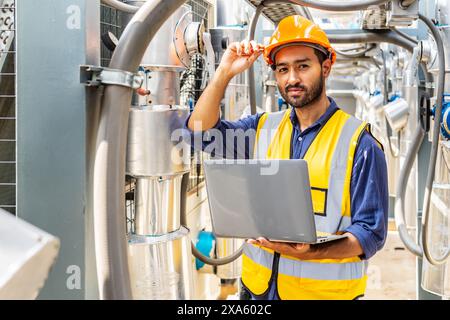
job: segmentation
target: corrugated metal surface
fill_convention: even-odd
[[[16,68],[15,59],[16,55],[15,42],[15,0],[0,0],[0,207],[16,215],[16,90],[15,86],[16,72]]]
[[[298,7],[299,6],[291,4],[283,3],[277,3],[273,4],[267,4],[263,11],[263,15],[276,24],[285,17],[292,15],[299,14]],[[256,7],[261,4],[264,0],[246,0],[247,2]]]

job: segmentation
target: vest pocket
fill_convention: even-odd
[[[321,216],[326,216],[326,205],[327,201],[328,189],[319,188],[315,187],[311,187],[311,194],[313,206],[313,210],[314,214]]]

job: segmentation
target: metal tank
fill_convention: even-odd
[[[133,297],[137,299],[160,300],[181,300],[190,299],[193,294],[190,242],[188,229],[181,227],[177,231],[159,236],[150,236],[130,235],[129,241],[130,278],[132,283]]]
[[[179,105],[180,97],[179,75],[184,69],[174,49],[173,42],[174,32],[178,22],[190,9],[184,5],[168,19],[150,44],[143,58],[140,69],[146,76],[143,88],[149,91],[149,94],[142,96],[135,95],[130,112],[126,173],[136,179],[134,195],[135,224],[133,233],[129,235],[129,261],[133,299],[192,299],[194,294],[189,230],[180,225],[181,191],[181,181],[184,174],[190,170],[190,147],[181,140],[181,129],[189,114],[189,109]],[[133,1],[129,4],[141,5],[144,1]]]
[[[180,226],[180,211],[181,183],[182,175],[190,170],[190,158],[189,149],[183,142],[179,142],[175,138],[182,135],[177,130],[182,127],[184,122],[188,116],[189,110],[183,107],[159,106],[147,106],[145,107],[132,107],[130,114],[130,125],[127,152],[127,173],[137,178],[135,194],[135,229],[137,234],[143,234],[160,235],[177,230]],[[171,138],[172,134],[175,140]]]
[[[435,180],[432,191],[431,196],[429,228],[429,236],[428,240],[431,252],[435,257],[440,256],[449,249],[450,243],[450,151],[450,141],[441,141],[436,166]],[[422,286],[425,290],[450,299],[450,270],[448,262],[438,266],[433,266],[425,259],[423,259],[422,280]]]
[[[145,76],[143,88],[149,90],[150,94],[146,96],[135,95],[133,98],[133,105],[145,105],[149,104],[158,105],[176,105],[180,103],[180,74],[185,68],[179,58],[173,42],[175,30],[183,16],[187,14],[190,10],[190,6],[184,5],[177,10],[163,25],[158,32],[147,49],[141,62],[141,71]],[[146,1],[127,1],[131,5],[140,6]],[[125,15],[125,23],[131,20],[132,15]]]

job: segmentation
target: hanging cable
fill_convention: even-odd
[[[391,30],[409,41],[413,42],[417,44],[419,43],[419,41],[410,36],[394,27],[392,28],[391,29]]]
[[[419,124],[413,135],[411,144],[408,151],[402,168],[400,174],[396,192],[395,209],[395,223],[401,239],[407,249],[416,256],[423,257],[423,252],[421,246],[417,245],[414,239],[409,234],[405,220],[405,216],[404,207],[407,185],[410,173],[416,157],[422,144],[425,134],[425,132]]]
[[[413,3],[417,1],[418,0],[402,0],[400,3],[400,5],[404,8],[406,8],[413,4]]]
[[[242,255],[245,244],[245,243],[235,252],[229,256],[224,258],[212,258],[204,256],[196,247],[191,241],[191,244],[192,254],[198,259],[204,263],[214,266],[219,266],[228,264],[234,261],[240,257]]]
[[[345,57],[352,58],[364,57],[367,52],[368,52],[376,47],[376,44],[370,44],[363,49],[356,52],[348,53],[350,52],[345,52],[342,50],[335,49],[336,53],[340,55]],[[347,50],[350,51],[352,50]]]
[[[436,109],[435,113],[433,133],[431,150],[425,189],[422,214],[422,242],[424,254],[429,262],[433,265],[439,265],[444,263],[450,255],[450,249],[447,249],[444,254],[437,258],[433,256],[429,248],[427,239],[428,235],[430,212],[429,213],[430,205],[431,195],[435,173],[435,168],[439,144],[440,130],[442,114],[443,101],[445,82],[445,61],[443,41],[438,30],[431,20],[419,13],[419,19],[425,23],[430,30],[437,46],[439,66]]]

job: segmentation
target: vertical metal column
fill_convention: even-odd
[[[88,290],[84,282],[92,277],[93,238],[91,234],[91,202],[87,198],[88,192],[89,150],[92,146],[91,134],[95,124],[98,110],[96,97],[80,83],[80,65],[87,64],[100,65],[99,33],[100,25],[100,0],[17,0],[17,100],[18,118],[17,136],[18,158],[17,215],[61,239],[61,250],[56,263],[39,297],[45,299],[84,299]]]

